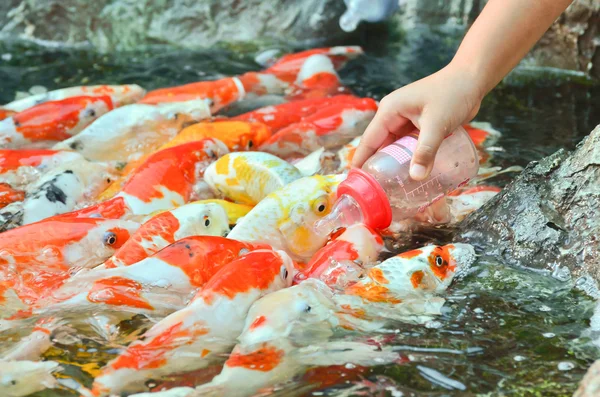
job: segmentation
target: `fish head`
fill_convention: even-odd
[[[113,98],[116,106],[121,106],[134,103],[138,101],[145,95],[146,91],[140,86],[136,84],[128,84],[114,87],[114,93]]]
[[[210,117],[211,111],[210,113],[209,101],[205,99],[196,99],[187,101],[166,103],[162,103],[156,106],[159,112],[164,115],[168,119],[176,119],[179,117],[183,117],[188,118],[192,121],[199,121]]]
[[[336,198],[337,185],[345,178],[339,175],[330,175],[324,176],[316,175],[314,176],[301,178],[285,186],[268,196],[280,212],[280,216],[277,226],[284,240],[286,251],[295,259],[301,261],[308,261],[316,251],[326,243],[326,237],[319,236],[313,233],[315,223],[330,213]]]
[[[220,205],[216,203],[193,202],[172,210],[172,214],[176,217],[179,222],[179,228],[175,235],[176,239],[197,235],[218,236],[225,236],[230,232],[228,215],[224,208]]]
[[[65,247],[64,252],[65,259],[70,263],[80,263],[85,267],[94,266],[103,262],[115,253],[115,251],[122,247],[135,232],[140,227],[139,223],[130,221],[107,219],[98,219],[94,218],[95,226],[90,229],[84,237],[77,241],[72,242]],[[83,222],[89,220],[86,218],[68,220],[72,222]]]
[[[332,292],[325,284],[318,280],[312,279],[298,285],[277,291],[267,295],[255,302],[249,311],[243,332],[239,338],[240,343],[247,346],[285,338],[297,338],[319,335],[330,336],[332,327],[336,326],[335,308]]]

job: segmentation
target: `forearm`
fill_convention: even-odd
[[[490,0],[465,37],[451,64],[453,64],[466,69],[477,82],[482,97],[497,85],[508,72],[512,70],[542,36],[554,21],[568,6],[573,0]]]

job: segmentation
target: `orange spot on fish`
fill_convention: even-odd
[[[423,251],[419,249],[417,249],[409,251],[399,254],[398,257],[406,259],[411,259],[420,255],[424,252]]]
[[[25,192],[18,190],[12,188],[9,184],[5,183],[0,183],[0,209],[14,202],[22,201],[25,197]]]
[[[424,276],[424,272],[422,271],[415,271],[411,276],[411,283],[414,289],[418,288]]]
[[[259,327],[265,323],[266,321],[266,317],[264,316],[259,316],[253,321],[249,328],[251,330],[253,330]]]
[[[153,308],[146,299],[141,296],[142,289],[142,285],[136,281],[120,277],[110,277],[112,278],[102,279],[95,282],[89,292],[87,298],[91,303],[102,303],[117,306],[125,306],[149,310],[153,310]]]
[[[383,271],[379,268],[374,267],[369,270],[368,275],[371,279],[381,284],[388,284],[389,280],[384,276]]]
[[[401,303],[401,300],[396,298],[390,294],[389,289],[379,284],[373,283],[357,283],[347,288],[346,293],[351,295],[355,295],[360,297],[364,300],[372,302],[383,302],[387,303],[396,304]]]
[[[203,358],[207,356],[209,354],[210,354],[211,351],[206,349],[203,349],[201,353],[201,357]]]
[[[470,125],[465,125],[464,128],[471,138],[475,145],[479,147],[483,145],[483,144],[490,134],[487,131],[480,129],[475,128]]]
[[[0,108],[0,121],[12,116],[13,115],[17,112],[15,112],[7,109]]]
[[[250,370],[266,372],[270,371],[277,367],[281,361],[285,353],[283,350],[276,349],[275,347],[267,345],[249,354],[232,353],[226,362],[225,365],[229,367],[242,367]]]
[[[15,170],[23,166],[30,166],[35,167],[40,165],[45,158],[52,156],[60,152],[54,150],[38,149],[22,149],[15,150],[5,149],[0,151],[0,174],[4,173],[8,171]]]

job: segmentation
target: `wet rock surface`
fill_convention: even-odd
[[[532,163],[510,184],[498,195],[478,211],[467,218],[460,226],[460,237],[483,248],[486,252],[495,254],[508,264],[549,271],[556,278],[563,280],[576,280],[579,286],[585,289],[593,288],[590,280],[600,282],[600,124],[577,147],[572,153],[562,150],[537,162]]]

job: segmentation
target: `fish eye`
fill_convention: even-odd
[[[327,211],[328,207],[328,202],[326,198],[323,198],[316,201],[313,206],[315,213],[319,214],[323,214]]]
[[[207,216],[205,216],[204,219],[204,223],[205,227],[209,227],[211,223],[210,218]]]
[[[310,305],[306,305],[305,310],[306,313],[310,313],[312,308],[311,307]]]
[[[87,116],[88,115],[90,117],[95,117],[96,115],[96,111],[93,109],[89,109],[88,112]]]
[[[106,232],[104,236],[104,244],[110,246],[114,245],[117,241],[117,235],[113,232]]]
[[[443,258],[442,257],[438,255],[437,257],[436,255],[435,262],[436,266],[439,267],[443,266],[444,262]]]
[[[283,280],[287,280],[289,275],[289,273],[286,267],[284,266],[282,266],[281,270],[281,274],[280,274]]]
[[[248,144],[248,149],[251,149],[254,145],[252,140],[249,140],[247,146]]]

